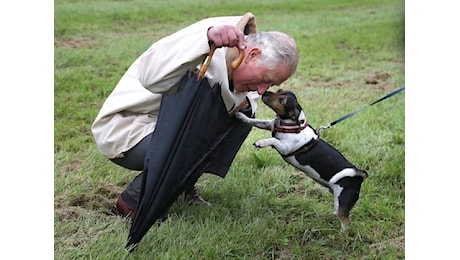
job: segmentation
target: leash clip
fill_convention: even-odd
[[[324,129],[329,129],[332,125],[330,124],[326,126],[321,126],[317,129],[315,130],[317,135],[319,136],[321,131],[326,130]]]

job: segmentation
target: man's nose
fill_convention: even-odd
[[[267,84],[262,84],[257,86],[257,91],[259,95],[260,95],[264,94],[266,90],[269,90],[267,89],[271,86]]]

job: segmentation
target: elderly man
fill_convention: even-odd
[[[298,54],[295,42],[292,38],[282,32],[256,32],[255,18],[250,12],[242,16],[233,16],[208,18],[197,22],[155,42],[130,66],[103,105],[92,126],[92,130],[97,146],[102,154],[116,164],[131,170],[141,171],[144,167],[144,160],[148,149],[157,149],[149,146],[149,141],[157,123],[162,94],[175,91],[180,80],[187,72],[199,68],[206,55],[210,52],[211,44],[217,47],[205,75],[211,85],[219,83],[223,101],[229,115],[240,110],[253,117],[257,108],[257,100],[269,87],[280,84],[286,80],[295,72],[298,61]],[[206,172],[214,173],[213,169],[219,169],[215,174],[224,177],[234,157],[250,130],[246,127],[236,129],[222,145],[231,146],[227,149],[220,149],[219,160],[212,162],[209,169],[205,168]],[[142,176],[141,172],[119,196],[116,205],[118,213],[123,216],[134,217],[141,190]],[[191,185],[184,190],[188,201],[210,205],[198,195],[194,185],[198,179],[199,174]],[[235,70],[229,65],[239,54],[239,48],[243,53],[243,60]]]

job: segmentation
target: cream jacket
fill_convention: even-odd
[[[207,35],[208,27],[226,24],[236,25],[243,16],[229,16],[204,19],[154,43],[129,67],[103,105],[92,125],[92,132],[100,152],[109,159],[122,158],[124,153],[133,147],[146,136],[154,131],[159,111],[162,93],[174,91],[183,75],[189,70],[199,68],[201,63],[210,50]],[[211,86],[220,82],[222,96],[226,107],[229,112],[248,97],[254,114],[257,107],[257,99],[261,97],[255,92],[230,92],[225,57],[227,48],[217,48],[205,75],[208,79]]]

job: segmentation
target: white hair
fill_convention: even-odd
[[[269,32],[259,32],[251,34],[247,36],[246,40],[249,45],[253,47],[259,47],[262,51],[261,57],[258,61],[258,65],[263,65],[270,69],[274,69],[278,64],[283,63],[287,64],[293,74],[297,68],[298,60],[298,52],[296,44],[294,39],[288,35],[284,33],[276,31],[271,31]]]

